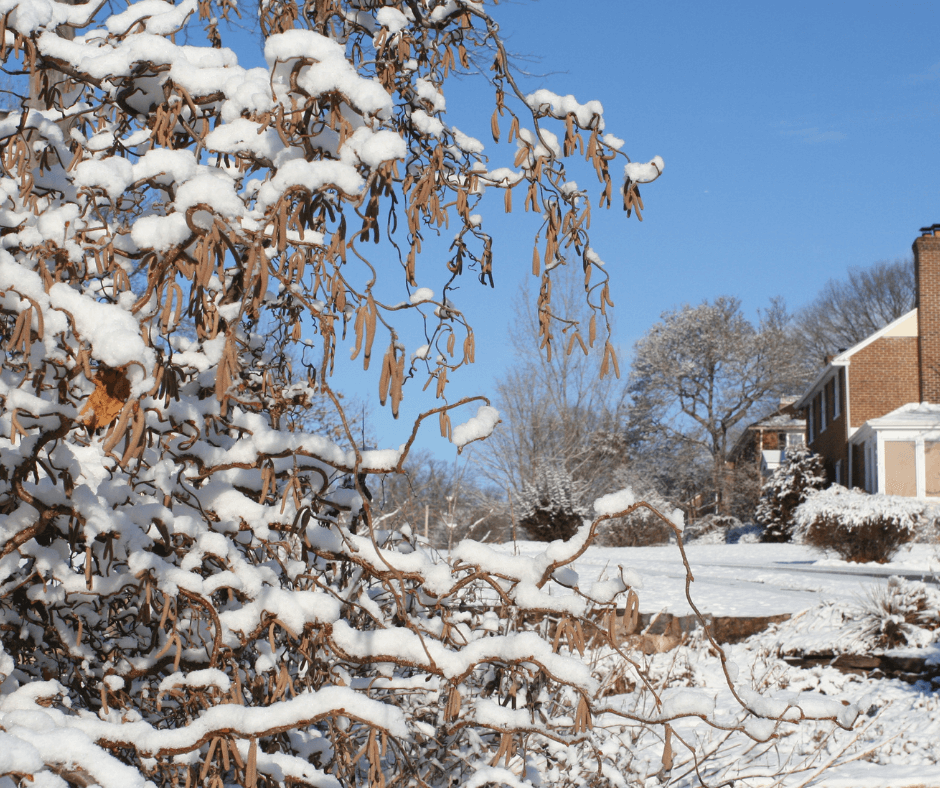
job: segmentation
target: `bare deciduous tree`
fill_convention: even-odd
[[[790,335],[789,318],[782,303],[774,300],[755,326],[743,315],[737,298],[721,297],[694,307],[687,305],[665,314],[636,345],[629,383],[635,403],[630,415],[635,427],[648,430],[661,430],[703,450],[711,457],[713,490],[720,514],[729,514],[733,480],[726,463],[736,430],[743,427],[747,419],[799,376],[800,362],[798,350]]]
[[[498,491],[481,488],[469,460],[447,462],[424,452],[413,452],[403,467],[403,474],[389,474],[376,483],[374,494],[377,515],[382,517],[383,527],[408,528],[421,535],[426,534],[430,546],[448,551],[462,539],[471,538],[480,541],[504,541],[510,534],[507,508]]]
[[[514,318],[509,333],[514,353],[511,365],[498,381],[494,402],[502,415],[502,427],[477,451],[477,458],[485,475],[502,488],[517,496],[528,486],[537,485],[538,468],[556,466],[578,483],[585,503],[612,489],[612,471],[618,460],[602,455],[602,447],[610,436],[620,432],[625,418],[626,391],[618,376],[598,374],[606,352],[600,344],[579,343],[575,333],[579,326],[592,325],[590,308],[584,301],[584,274],[569,267],[560,270],[551,296],[558,315],[545,316],[532,308],[532,300],[524,290],[516,297]],[[545,318],[559,326],[553,352],[532,352]]]

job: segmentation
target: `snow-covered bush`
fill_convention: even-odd
[[[689,525],[685,529],[684,536],[686,543],[693,542],[701,544],[723,544],[727,542],[729,533],[738,533],[743,527],[741,522],[735,517],[723,515],[710,514],[701,518],[694,523]]]
[[[825,602],[798,614],[754,638],[753,643],[770,648],[778,655],[827,654],[873,655],[898,647],[923,647],[933,642],[940,623],[940,591],[924,583],[893,576],[885,584],[873,586],[854,604]]]
[[[643,500],[652,508],[640,507],[627,516],[609,520],[599,532],[597,543],[602,545],[616,547],[631,547],[664,544],[675,540],[674,529],[668,525],[658,513],[675,511],[676,507],[673,503],[662,496],[648,480],[640,478],[627,467],[621,467],[615,471],[614,476],[618,486],[632,489],[638,500]]]
[[[907,645],[915,646],[934,638],[922,635],[924,631],[932,632],[940,628],[940,592],[921,581],[912,581],[896,576],[890,576],[885,586],[873,586],[860,606],[866,635],[874,641],[876,648],[891,648]]]
[[[884,563],[890,560],[900,546],[913,540],[926,515],[927,505],[922,501],[902,496],[870,495],[864,492],[834,485],[827,489],[811,493],[795,511],[793,537],[820,550],[834,551],[846,561]]]
[[[821,458],[804,445],[786,449],[785,460],[773,473],[762,486],[760,500],[754,516],[763,527],[761,542],[789,542],[792,538],[794,511],[813,491],[822,489],[829,484]]]
[[[109,5],[10,0],[3,4],[0,61],[30,73],[30,96],[0,120],[0,704],[1,785],[202,786],[433,786],[625,784],[645,780],[644,764],[629,747],[631,729],[655,730],[665,742],[655,772],[671,764],[670,723],[685,714],[709,716],[707,704],[661,699],[635,662],[638,715],[603,699],[584,652],[587,639],[611,644],[617,607],[635,599],[623,574],[580,595],[572,564],[604,521],[638,505],[622,496],[602,501],[593,522],[527,560],[466,540],[444,562],[406,529],[383,531],[373,514],[370,476],[401,471],[421,420],[433,414],[458,448],[485,436],[499,417],[484,404],[464,429],[450,425],[446,378],[475,357],[474,338],[451,285],[467,269],[492,282],[493,246],[474,210],[488,187],[524,192],[526,206],[545,219],[537,249],[543,342],[551,343],[550,270],[560,264],[559,249],[592,274],[590,341],[605,342],[605,365],[616,366],[606,328],[607,276],[586,232],[589,204],[565,165],[583,156],[609,205],[620,141],[604,132],[601,106],[541,91],[526,97],[516,89],[496,25],[480,2],[407,0],[376,4],[263,0],[259,12],[266,66],[245,69],[220,39],[231,2],[143,0],[112,16]],[[369,451],[358,445],[329,380],[343,365],[341,347],[377,367],[378,399],[397,413],[407,379],[421,374],[444,404],[423,415],[401,448]],[[447,123],[443,88],[449,75],[483,60],[495,90],[492,135],[515,142],[507,168],[490,168],[481,144]],[[302,413],[324,396],[335,405],[346,440],[304,431]],[[626,165],[625,204],[639,206],[636,185],[660,174],[659,162]],[[420,251],[446,226],[453,245],[438,271]],[[806,704],[806,712],[848,725],[852,715],[838,707]],[[200,40],[191,16],[207,24],[202,46],[176,43]],[[802,711],[787,704],[772,715],[797,719]]]
[[[537,465],[531,481],[525,480],[518,495],[519,513],[519,523],[533,540],[540,541],[567,540],[580,528],[589,511],[582,502],[586,485],[574,479],[561,463],[542,462]]]
[[[602,530],[598,537],[598,544],[614,547],[638,547],[665,544],[675,540],[675,535],[672,529],[667,526],[659,516],[649,509],[643,508],[635,511],[628,516],[609,521],[606,528]],[[656,511],[669,511],[671,507],[656,504]]]
[[[760,542],[763,529],[761,525],[754,523],[741,523],[740,525],[729,528],[726,532],[725,537],[726,544],[747,544]]]

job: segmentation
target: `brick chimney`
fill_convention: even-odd
[[[913,248],[915,265],[916,299],[918,318],[920,385],[920,398],[922,402],[940,403],[940,223],[921,229],[921,236],[914,241]]]

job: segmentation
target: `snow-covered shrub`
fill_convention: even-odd
[[[703,711],[700,703],[665,703],[621,649],[616,653],[636,670],[636,715],[601,698],[585,643],[611,643],[617,607],[637,603],[623,574],[581,595],[572,565],[604,521],[633,510],[624,496],[602,501],[595,521],[529,559],[464,540],[443,561],[406,528],[383,530],[372,506],[376,475],[401,472],[420,422],[432,415],[458,448],[485,436],[499,418],[485,402],[464,428],[450,425],[451,401],[423,414],[400,449],[359,447],[330,382],[349,354],[376,372],[378,400],[397,414],[406,381],[420,375],[443,401],[448,376],[475,358],[474,338],[451,285],[467,269],[492,282],[493,248],[475,211],[485,188],[518,188],[543,224],[539,238],[540,315],[550,316],[551,271],[561,250],[593,274],[591,340],[605,342],[604,364],[617,365],[606,330],[606,274],[586,232],[588,203],[566,162],[597,176],[608,205],[615,190],[609,167],[622,143],[605,134],[601,106],[542,91],[519,95],[495,24],[481,2],[260,2],[265,65],[247,70],[220,40],[230,2],[144,0],[110,16],[111,4],[10,0],[3,5],[2,63],[31,72],[30,94],[0,122],[0,784],[135,786],[512,786],[642,782],[648,774],[629,746],[632,730],[654,730],[669,743],[672,720]],[[510,168],[490,168],[480,143],[446,123],[444,91],[448,76],[483,58],[495,90],[494,137],[511,136]],[[346,438],[305,431],[303,414],[326,397]],[[638,206],[637,184],[658,176],[662,164],[626,164],[626,203]],[[848,725],[851,714],[817,706],[817,714]],[[446,225],[452,244],[446,255],[432,243]],[[186,21],[196,13],[207,25],[202,47],[197,29]]]
[[[761,497],[754,517],[763,527],[761,542],[791,542],[794,523],[793,519],[796,508],[814,491],[827,487],[828,481],[821,458],[804,445],[786,449],[785,460],[774,472],[761,488]]]
[[[860,606],[866,634],[872,639],[878,648],[892,648],[905,645],[921,645],[924,640],[931,641],[933,636],[924,637],[923,631],[933,632],[940,627],[940,592],[921,581],[912,581],[892,575],[884,586],[873,586]]]
[[[540,541],[567,540],[580,528],[589,511],[582,502],[586,485],[573,478],[561,463],[540,462],[536,467],[532,480],[525,480],[517,498],[519,510],[518,521],[533,540]]]
[[[674,532],[661,518],[647,509],[639,509],[625,517],[609,522],[604,530],[598,535],[598,543],[606,546],[617,547],[638,547],[665,544],[674,541]]]
[[[725,540],[727,544],[747,544],[760,542],[763,531],[763,527],[755,523],[743,523],[736,527],[729,528],[725,535]]]
[[[831,488],[811,493],[794,513],[793,538],[822,550],[834,551],[847,561],[884,563],[890,560],[900,546],[913,540],[925,516],[926,503],[903,496],[871,495],[858,490],[850,490],[835,484]]]
[[[873,586],[854,604],[825,602],[798,614],[752,639],[753,644],[766,646],[779,655],[826,654],[872,655],[900,646],[923,647],[933,642],[940,624],[940,591],[925,583],[892,576],[886,584]]]
[[[694,542],[701,544],[726,544],[729,532],[738,532],[742,527],[741,522],[735,517],[724,515],[709,514],[686,527],[684,533],[685,543]]]
[[[608,520],[598,534],[598,543],[606,546],[619,547],[634,547],[664,544],[675,540],[674,528],[657,513],[673,512],[676,507],[649,485],[641,485],[637,487],[628,483],[623,486],[633,489],[637,499],[645,501],[652,508],[640,507],[626,516]],[[624,481],[630,477],[626,474],[616,474]]]

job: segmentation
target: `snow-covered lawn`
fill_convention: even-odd
[[[677,734],[701,751],[713,753],[700,774],[708,785],[761,786],[823,786],[827,788],[940,788],[940,696],[928,682],[910,684],[894,679],[874,679],[844,674],[829,665],[805,670],[779,660],[778,652],[807,634],[839,639],[839,610],[850,618],[871,598],[875,587],[884,590],[891,574],[930,580],[940,567],[940,552],[935,545],[911,545],[887,565],[851,565],[798,544],[691,545],[685,548],[695,580],[690,587],[693,600],[702,613],[724,616],[766,616],[784,613],[803,614],[739,644],[723,647],[730,660],[740,669],[735,685],[786,699],[800,692],[822,693],[856,705],[862,712],[852,732],[810,724],[765,745],[728,738],[694,718],[676,725]],[[576,563],[580,588],[587,592],[595,580],[618,573],[621,566],[638,574],[643,584],[639,594],[641,612],[686,615],[691,611],[685,595],[685,572],[677,546],[638,548],[590,548]],[[717,716],[726,714],[729,723],[740,710],[726,686],[717,655],[696,635],[690,642],[670,652],[645,658],[651,678],[661,687],[698,687],[715,696]],[[696,785],[694,767],[685,749],[678,747],[671,785]],[[661,754],[661,742],[641,738],[635,746],[648,748],[651,763]],[[538,544],[520,543],[502,548],[530,555],[538,551]],[[906,654],[939,655],[936,645],[904,650]],[[610,700],[629,706],[632,695],[622,695]],[[858,627],[846,626],[844,637],[857,637]]]
[[[886,564],[850,564],[802,545],[776,544],[701,545],[692,543],[685,548],[694,577],[691,589],[693,601],[701,612],[718,616],[769,616],[784,613],[795,613],[825,601],[854,602],[874,584],[882,584],[893,574],[915,577],[930,576],[940,569],[940,550],[937,545],[915,544],[901,550],[893,562]],[[642,585],[638,592],[641,613],[667,612],[681,617],[692,612],[685,595],[686,574],[677,545],[625,548],[591,547],[573,565],[579,576],[579,587],[588,594],[594,580],[617,575],[619,565],[639,575]],[[544,543],[520,542],[501,546],[505,551],[533,555],[544,549]]]

